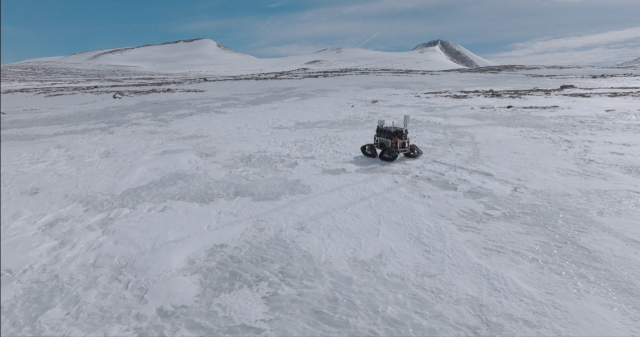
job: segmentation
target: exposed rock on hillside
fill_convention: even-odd
[[[461,46],[455,43],[438,39],[420,44],[413,49],[414,51],[433,47],[437,47],[452,61],[462,66],[470,68],[475,68],[489,65],[493,65],[491,63],[475,55]]]

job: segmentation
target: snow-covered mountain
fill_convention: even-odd
[[[631,67],[640,66],[640,57],[637,58],[632,60],[617,64],[616,67]]]
[[[199,39],[181,40],[157,44],[153,44],[136,47],[131,47],[84,52],[62,57],[57,61],[71,63],[83,63],[106,64],[130,66],[170,71],[185,71],[203,68],[219,68],[231,63],[243,63],[254,61],[255,57],[234,51],[210,39]]]
[[[414,69],[421,70],[440,70],[461,68],[466,66],[464,66],[452,61],[441,49],[435,47],[424,49],[420,51],[398,52],[386,52],[374,51],[356,48],[328,48],[311,54],[305,55],[287,57],[270,61],[274,67],[280,67],[288,65],[294,67],[293,69],[301,67],[315,69],[358,68]]]
[[[420,44],[413,49],[413,51],[418,51],[422,53],[426,52],[429,50],[435,49],[439,50],[451,61],[463,67],[473,68],[496,65],[496,64],[480,57],[474,54],[463,47],[455,43],[439,39]]]
[[[255,73],[294,70],[299,68],[322,69],[371,68],[426,70],[441,70],[468,67],[472,68],[494,64],[481,58],[458,45],[447,41],[436,40],[418,45],[414,50],[406,52],[383,52],[354,48],[329,48],[311,54],[277,58],[261,59],[234,51],[211,39],[191,39],[134,47],[89,51],[56,58],[38,59],[38,61],[61,62],[68,64],[97,65],[117,65],[140,68],[146,70],[165,72],[180,72],[193,71],[223,73]]]

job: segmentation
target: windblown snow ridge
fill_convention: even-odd
[[[476,68],[478,67],[492,65],[491,62],[485,60],[472,53],[456,43],[438,39],[417,45],[413,50],[414,51],[433,47],[437,47],[454,63],[470,68]]]

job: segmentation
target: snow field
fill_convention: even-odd
[[[515,99],[477,97],[456,99],[424,92],[467,90],[553,88],[575,83],[575,92],[621,91],[617,89],[584,90],[579,88],[638,87],[637,77],[595,79],[582,75],[607,73],[615,70],[557,70],[561,77],[527,77],[527,72],[488,74],[443,73],[405,76],[348,76],[336,78],[271,81],[232,81],[187,85],[206,92],[159,94],[112,99],[108,94],[47,97],[28,93],[2,94],[2,120],[2,335],[247,335],[393,335],[516,334],[627,335],[640,333],[640,256],[640,144],[638,96],[614,97],[525,96]],[[371,142],[378,118],[400,123],[403,114],[411,114],[410,139],[426,153],[416,161],[402,157],[391,164],[361,156],[359,146]]]

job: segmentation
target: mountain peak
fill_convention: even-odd
[[[419,44],[414,48],[412,49],[413,51],[436,46],[443,44],[451,44],[451,42],[445,40],[437,39],[436,40],[432,40],[428,42]]]
[[[492,63],[477,56],[461,46],[455,43],[445,40],[438,39],[417,45],[412,51],[417,51],[428,48],[437,47],[446,55],[448,59],[455,63],[468,68],[474,68],[491,65]]]
[[[217,47],[225,51],[242,54],[225,46],[211,39],[207,38],[195,38],[193,39],[186,39],[167,42],[154,44],[143,45],[138,47],[133,47],[135,48],[139,48],[157,46],[168,45],[172,44],[185,43],[189,43],[199,41],[214,43],[215,43]]]

